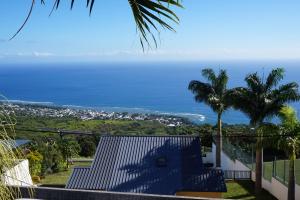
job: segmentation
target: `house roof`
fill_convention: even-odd
[[[100,140],[93,163],[90,168],[84,167],[74,168],[73,172],[66,186],[67,188],[78,189],[103,190],[112,191],[172,195],[179,191],[192,191],[225,192],[226,188],[222,171],[210,170],[204,169],[202,161],[200,141],[199,137],[185,136],[102,136]]]

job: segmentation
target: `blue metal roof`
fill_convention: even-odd
[[[226,192],[226,187],[223,176],[223,172],[214,170],[208,171],[203,167],[200,141],[199,137],[185,136],[103,136],[100,140],[95,156],[94,160],[90,168],[75,168],[66,186],[67,188],[78,189],[103,190],[112,191],[172,195],[179,191],[193,191]]]

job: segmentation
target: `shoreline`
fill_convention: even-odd
[[[34,102],[31,103],[21,102],[8,101],[11,107],[17,116],[24,116],[43,117],[58,118],[71,117],[83,120],[121,120],[144,121],[156,121],[169,127],[175,127],[183,125],[191,125],[196,123],[191,120],[187,117],[172,115],[173,114],[150,113],[145,112],[143,113],[134,112],[118,111],[110,111],[98,108],[91,108],[79,106],[62,106],[49,103],[50,104],[45,104]]]

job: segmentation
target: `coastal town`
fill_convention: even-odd
[[[187,118],[177,116],[165,115],[161,114],[141,113],[117,112],[111,112],[102,110],[79,108],[73,108],[65,106],[44,105],[38,104],[13,103],[9,105],[13,111],[17,115],[28,116],[57,118],[70,117],[79,119],[84,120],[122,120],[145,121],[156,121],[169,127],[175,127],[180,126],[184,124],[192,124]]]

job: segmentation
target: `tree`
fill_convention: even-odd
[[[295,168],[296,152],[299,151],[300,143],[299,137],[300,133],[300,124],[297,118],[297,116],[295,110],[291,107],[284,107],[279,111],[279,116],[281,120],[281,127],[280,131],[282,138],[279,142],[280,147],[285,150],[286,153],[289,158],[289,171],[288,192],[288,200],[295,200]]]
[[[73,157],[74,156],[78,155],[78,154],[80,151],[80,147],[77,141],[73,141],[65,138],[62,138],[58,143],[59,148],[62,154],[63,158],[66,163],[66,167],[69,168],[69,159]]]
[[[157,48],[157,43],[156,38],[153,31],[157,31],[159,34],[159,26],[165,29],[175,32],[175,29],[171,26],[169,22],[172,22],[177,24],[179,23],[179,19],[175,13],[169,8],[172,6],[182,8],[182,5],[180,4],[181,0],[128,0],[129,5],[131,9],[140,39],[140,43],[143,48],[145,43],[150,47],[149,35],[152,38],[155,45]],[[27,16],[25,20],[18,30],[11,38],[12,39],[21,31],[29,19],[35,4],[36,0],[32,0],[30,9]],[[86,0],[86,7],[89,8],[89,13],[91,14],[95,1],[96,0]],[[53,10],[58,9],[60,5],[61,0],[54,0],[53,7],[50,13],[51,16]],[[71,0],[70,5],[71,9],[72,9],[76,0]],[[45,4],[47,0],[40,0],[41,4]]]
[[[262,151],[263,137],[264,131],[257,131],[259,127],[263,124],[265,120],[277,115],[281,109],[286,103],[298,101],[300,97],[298,90],[298,83],[293,82],[278,86],[279,82],[283,79],[284,75],[284,68],[278,68],[272,70],[266,79],[260,77],[257,72],[252,74],[247,75],[245,79],[247,87],[238,87],[231,90],[229,92],[230,105],[246,114],[250,119],[250,124],[256,131],[256,177],[255,188],[256,194],[260,194],[262,187]]]
[[[57,143],[54,139],[49,138],[45,138],[45,140],[41,140],[37,138],[35,139],[35,143],[30,150],[34,151],[38,151],[43,157],[42,163],[41,174],[43,175],[47,173],[57,172],[62,170],[64,160],[61,152]]]
[[[80,149],[81,149],[79,153],[80,156],[89,157],[93,156],[95,153],[96,147],[94,139],[90,137],[79,137],[78,140],[78,144],[80,145]]]
[[[215,73],[212,69],[202,69],[202,76],[206,78],[209,82],[207,83],[195,80],[192,80],[189,84],[188,89],[196,96],[194,97],[197,102],[203,102],[212,108],[212,109],[217,115],[217,126],[218,128],[216,140],[216,166],[221,168],[221,160],[222,138],[222,123],[221,119],[223,112],[227,110],[228,106],[227,102],[227,86],[228,78],[227,74],[225,70],[220,70],[217,77]]]

